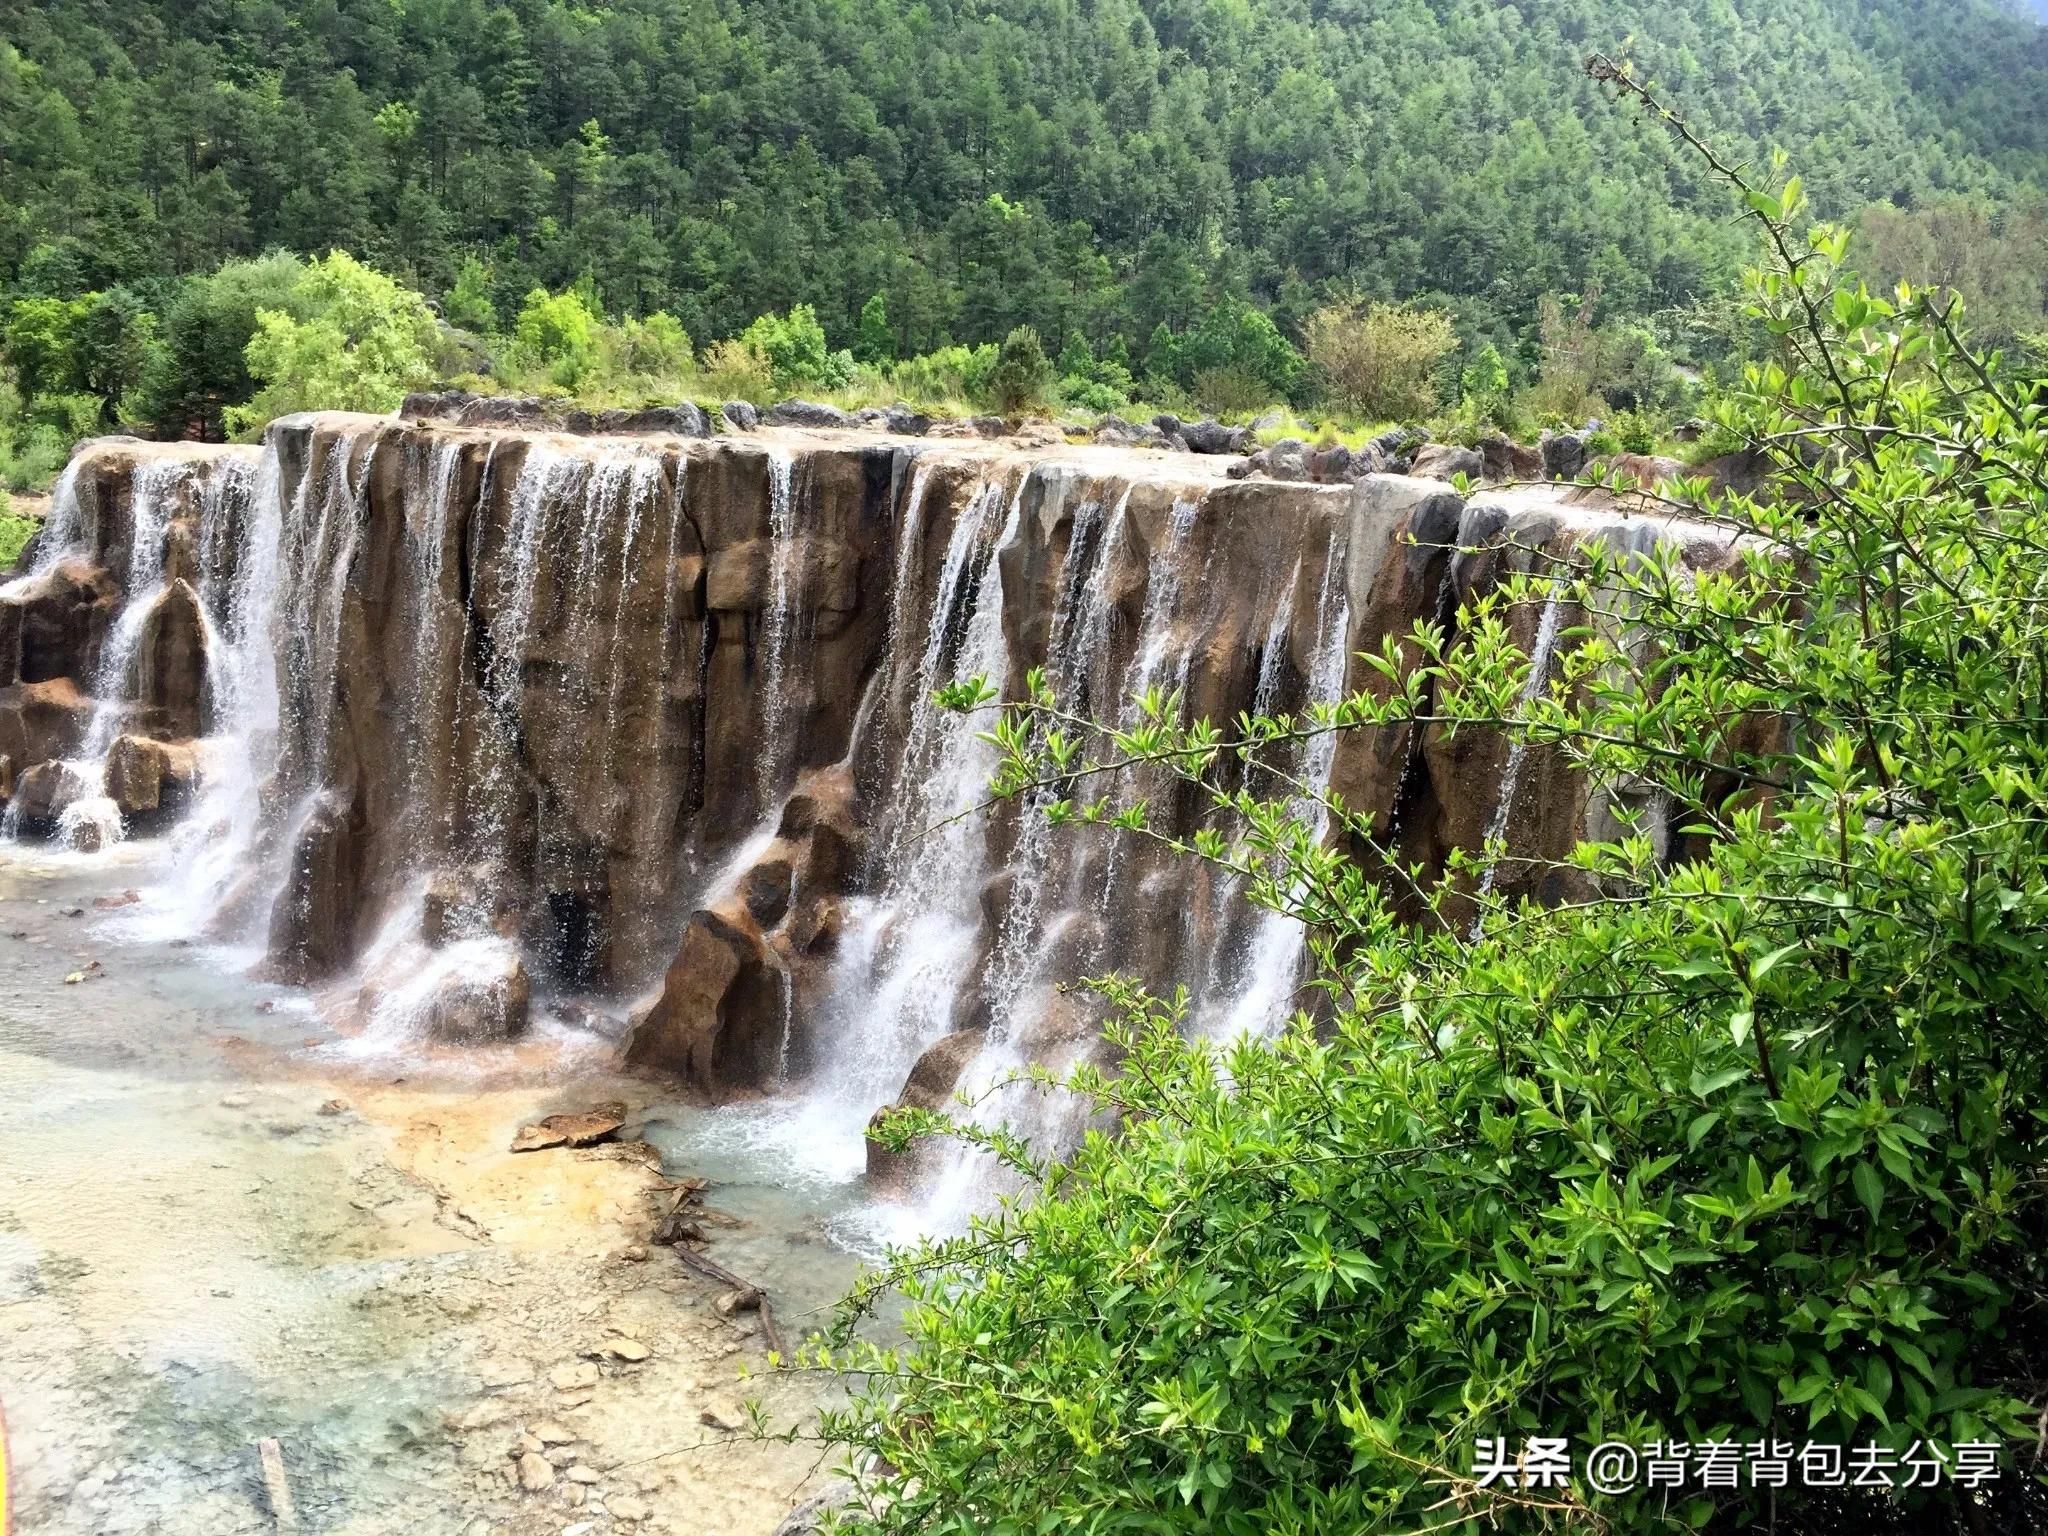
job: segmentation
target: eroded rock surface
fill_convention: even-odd
[[[79,457],[57,542],[0,593],[0,757],[19,823],[52,828],[81,799],[134,823],[191,806],[190,826],[227,849],[237,880],[215,894],[224,927],[262,929],[272,975],[304,983],[357,972],[374,948],[389,974],[356,977],[360,1010],[442,1038],[504,1038],[523,1029],[536,991],[638,996],[624,1056],[721,1100],[824,1078],[873,1105],[934,1104],[1003,1064],[1084,1058],[1099,1021],[1063,983],[1113,968],[1191,990],[1203,1028],[1271,1030],[1299,1001],[1299,932],[1249,906],[1231,884],[1129,837],[1058,835],[1016,803],[976,814],[994,760],[978,719],[935,710],[933,690],[976,674],[1014,698],[1038,670],[1068,708],[1129,726],[1147,692],[1219,722],[1387,685],[1361,658],[1590,538],[1628,549],[1679,536],[1699,564],[1726,556],[1688,533],[1547,488],[1460,495],[1447,477],[1530,478],[1564,469],[1571,445],[1446,447],[1398,430],[1356,449],[1283,440],[1244,460],[1242,430],[1162,419],[1085,446],[995,423],[925,424],[882,411],[878,435],[795,401],[716,438],[695,408],[566,419],[541,403],[434,396],[387,418],[319,414],[274,423],[264,453],[96,444]],[[1607,813],[1555,754],[1399,725],[1311,738],[1277,768],[1337,791],[1371,831],[1350,850],[1370,868],[1388,853],[1432,867],[1503,837],[1515,852],[1555,857]],[[1114,785],[1180,835],[1205,823],[1206,804],[1157,770],[1130,769]],[[1580,616],[1534,603],[1507,616],[1543,660]],[[1485,871],[1494,888],[1552,898],[1568,883],[1513,859]]]

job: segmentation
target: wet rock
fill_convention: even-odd
[[[426,981],[415,979],[409,986],[430,988],[423,1001],[405,1000],[418,1011],[417,1023],[426,1037],[460,1045],[512,1039],[524,1033],[530,1020],[531,986],[523,961],[509,945],[478,945],[462,957],[460,965]],[[381,999],[376,986],[365,986],[364,1001],[373,1011]]]
[[[93,706],[70,679],[61,677],[0,688],[0,755],[7,757],[17,786],[33,768],[57,762],[76,751],[90,726]]]
[[[927,414],[919,412],[904,404],[898,403],[885,409],[883,424],[887,431],[895,435],[923,436],[930,430],[931,419]]]
[[[106,792],[124,816],[146,818],[161,812],[177,812],[189,804],[197,791],[200,776],[198,750],[190,743],[171,743],[131,734],[118,737],[108,752],[106,763]]]
[[[742,400],[730,400],[723,403],[720,408],[721,418],[728,429],[740,432],[750,432],[757,429],[760,423],[760,414],[757,408],[749,402]]]
[[[64,810],[91,791],[92,786],[65,761],[39,761],[18,777],[11,807],[25,829],[45,832],[53,830],[57,819]]]
[[[702,910],[691,915],[657,1000],[635,1020],[626,1045],[626,1062],[676,1072],[692,1085],[715,1092],[760,1082],[772,1071],[780,1043],[783,968],[750,920],[741,915]]]
[[[285,884],[273,907],[269,946],[271,958],[269,973],[274,979],[301,984],[332,973],[355,956],[364,916],[359,894],[366,875],[367,813],[359,801],[330,790],[316,796],[293,845]]]
[[[973,1028],[956,1030],[940,1039],[918,1057],[893,1108],[940,1110],[949,1103],[965,1071],[976,1059],[986,1038],[983,1030]],[[870,1135],[866,1145],[867,1177],[880,1190],[894,1194],[912,1194],[921,1176],[920,1149],[914,1144],[897,1153],[884,1147]],[[877,1111],[877,1119],[888,1112]]]
[[[550,1115],[537,1122],[520,1128],[509,1149],[516,1153],[527,1152],[561,1146],[584,1147],[612,1139],[625,1122],[626,1105],[614,1102],[596,1106],[588,1110]]]
[[[8,582],[9,594],[0,598],[0,684],[39,683],[61,678],[89,678],[99,641],[121,598],[118,583],[110,572],[86,559],[68,558],[41,575]]]
[[[832,429],[846,429],[855,425],[847,412],[830,404],[791,398],[781,401],[770,407],[764,419],[771,425]]]

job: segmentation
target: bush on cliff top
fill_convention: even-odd
[[[1064,1083],[1121,1121],[1061,1164],[1004,1133],[957,1129],[1038,1187],[954,1239],[901,1252],[852,1303],[829,1361],[867,1374],[823,1428],[867,1469],[853,1524],[900,1532],[1546,1530],[2036,1531],[2048,1505],[2028,1454],[2044,1398],[2048,1060],[2048,450],[2041,386],[1968,352],[1940,295],[1873,296],[1843,271],[1844,235],[1802,223],[1797,181],[1770,192],[1738,182],[1770,255],[1752,278],[1755,309],[1785,349],[1730,398],[1731,424],[1771,454],[1791,495],[1772,503],[1679,487],[1687,513],[1750,542],[1721,572],[1688,572],[1670,549],[1623,559],[1590,544],[1479,601],[1450,640],[1429,623],[1385,645],[1382,686],[1290,720],[1181,725],[1178,699],[1152,697],[1140,728],[1112,734],[1064,712],[1041,683],[1001,714],[999,794],[1028,798],[1060,821],[1118,821],[1122,835],[1161,837],[1137,801],[1085,798],[1098,762],[1162,762],[1210,792],[1219,817],[1181,853],[1240,872],[1260,901],[1308,923],[1328,1021],[1225,1050],[1181,1038],[1179,1003],[1103,977],[1118,1065]],[[1571,856],[1587,897],[1548,910],[1468,900],[1474,868],[1422,881],[1419,925],[1287,803],[1229,788],[1296,734],[1410,721],[1443,732],[1487,728],[1562,750],[1633,805],[1667,805],[1693,852],[1662,862],[1646,828]],[[1749,1487],[1593,1496],[1582,1457],[1596,1441],[1783,1442],[1792,1457],[1806,1440],[1884,1447],[1897,1481],[1974,1441],[1999,1445],[2003,1478],[1975,1492]],[[1569,1488],[1480,1486],[1475,1443],[1569,1436],[1580,1456]],[[1512,611],[1554,601],[1589,618],[1559,638],[1555,673],[1532,694]],[[863,1304],[892,1288],[910,1301],[900,1349],[848,1343]],[[943,1130],[937,1116],[904,1114],[891,1137]],[[979,683],[948,691],[956,707],[987,699]],[[1331,804],[1354,838],[1373,826]]]

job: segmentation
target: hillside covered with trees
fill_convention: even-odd
[[[1995,209],[2028,202],[2048,173],[2048,35],[1990,0],[1700,0],[1649,7],[1612,0],[1307,0],[1027,0],[1014,4],[697,0],[331,0],[297,5],[260,0],[5,0],[0,28],[0,288],[66,296],[126,285],[159,311],[165,281],[278,247],[313,255],[338,247],[444,302],[459,291],[457,323],[508,322],[528,290],[588,280],[615,313],[668,312],[696,339],[733,335],[759,314],[812,304],[834,346],[852,344],[863,305],[882,293],[896,352],[995,340],[1017,325],[1141,351],[1158,326],[1183,329],[1221,300],[1256,304],[1290,332],[1332,291],[1447,299],[1463,333],[1512,351],[1526,341],[1542,296],[1598,288],[1608,312],[1645,317],[1730,289],[1742,246],[1722,207],[1647,125],[1594,109],[1579,57],[1629,38],[1637,65],[1745,155],[1793,145],[1816,205],[1841,217],[1881,201],[1914,211],[1957,199]]]

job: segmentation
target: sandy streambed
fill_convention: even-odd
[[[607,1043],[556,1029],[513,1051],[363,1056],[321,1024],[302,997],[246,980],[214,953],[132,935],[93,901],[124,882],[119,865],[27,859],[0,847],[0,1398],[8,1413],[22,1536],[219,1536],[276,1529],[256,1444],[277,1438],[301,1531],[356,1535],[765,1533],[821,1483],[815,1450],[757,1443],[729,1430],[742,1397],[758,1396],[778,1422],[800,1420],[819,1388],[803,1376],[740,1377],[766,1363],[758,1319],[715,1310],[716,1287],[646,1240],[660,1172],[601,1150],[508,1153],[515,1127],[542,1115],[614,1099],[665,1153],[667,1174],[710,1176],[708,1202],[732,1220],[712,1229],[711,1256],[770,1291],[784,1334],[796,1337],[851,1277],[853,1262],[823,1238],[829,1203],[733,1150],[713,1117],[659,1101],[650,1085],[612,1075]]]

